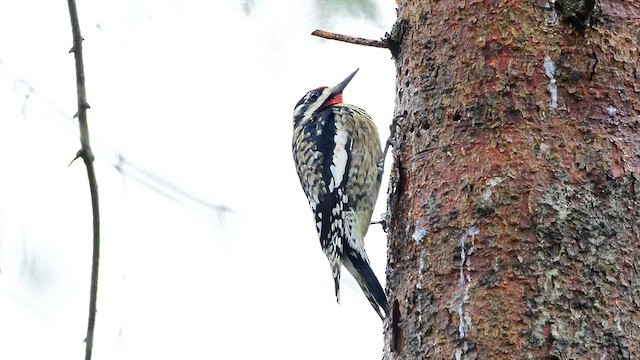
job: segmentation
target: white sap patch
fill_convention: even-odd
[[[550,106],[553,111],[557,110],[558,104],[558,92],[557,85],[555,77],[555,73],[556,67],[554,63],[548,55],[544,58],[544,64],[545,72],[546,76],[550,79],[549,86],[549,90],[551,98]]]
[[[558,14],[556,10],[555,4],[555,0],[548,0],[544,7],[548,9],[551,9],[550,13],[546,16],[546,24],[549,26],[554,26],[558,24]]]
[[[426,230],[421,228],[421,229],[416,230],[416,231],[413,236],[414,241],[418,242],[416,243],[421,243],[424,238],[427,234],[427,232]]]
[[[460,286],[456,292],[455,297],[450,301],[451,306],[456,308],[450,309],[457,313],[459,322],[458,327],[458,336],[463,342],[456,347],[455,356],[456,359],[461,359],[463,354],[469,352],[469,347],[466,338],[469,332],[473,327],[470,310],[465,304],[468,304],[470,297],[470,288],[473,284],[469,273],[465,274],[465,264],[467,273],[470,269],[467,257],[470,255],[475,243],[475,236],[480,235],[480,228],[473,226],[465,231],[465,232],[458,242],[461,250],[461,256],[459,282]],[[468,251],[466,247],[466,241],[468,237],[470,240],[470,246]],[[493,183],[498,184],[503,180],[492,182],[490,179],[489,186]]]
[[[480,232],[479,228],[474,226],[474,227],[469,228],[465,233],[467,236],[472,237],[473,237],[479,234]]]

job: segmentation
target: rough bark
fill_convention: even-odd
[[[558,0],[554,3],[532,0],[439,1],[399,0],[398,21],[391,35],[397,67],[396,113],[398,124],[398,138],[389,196],[389,240],[388,285],[393,313],[385,328],[385,359],[633,359],[640,354],[640,51],[640,2],[627,0]]]

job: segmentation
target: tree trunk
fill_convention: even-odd
[[[635,0],[558,0],[549,4],[542,0],[438,0],[400,0],[396,25],[391,37],[397,68],[397,145],[389,195],[389,240],[388,285],[393,313],[385,328],[385,359],[630,359],[640,355],[640,66],[640,3]]]

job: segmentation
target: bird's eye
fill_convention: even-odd
[[[308,102],[312,102],[316,100],[319,96],[319,93],[315,91],[314,91],[310,93],[308,97]]]

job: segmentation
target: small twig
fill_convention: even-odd
[[[406,118],[406,116],[404,115],[398,115],[393,118],[392,122],[389,127],[390,131],[390,133],[385,145],[383,153],[383,158],[382,156],[383,162],[382,164],[384,168],[384,161],[388,152],[389,147],[391,146],[395,148],[396,148],[396,136],[398,125],[398,120]]]
[[[387,223],[386,219],[382,219],[377,221],[373,221],[372,220],[371,225],[375,225],[379,224],[383,227],[382,228],[385,233],[387,232]]]
[[[75,60],[77,90],[78,112],[78,119],[80,131],[80,137],[81,147],[76,156],[82,158],[86,166],[91,198],[93,221],[93,246],[91,278],[88,322],[87,326],[85,360],[90,360],[92,356],[96,311],[100,246],[100,224],[98,194],[98,190],[94,164],[94,156],[90,144],[86,112],[89,107],[86,98],[86,94],[83,59],[82,54],[82,43],[83,39],[81,35],[75,0],[68,0],[68,4],[70,16],[73,38],[73,46],[71,50],[74,54]]]
[[[76,160],[82,156],[82,150],[78,150],[75,157],[74,158],[68,165],[69,168]]]
[[[375,40],[334,33],[322,30],[315,30],[310,34],[327,39],[340,41],[354,44],[373,47],[384,48],[388,48],[387,42],[380,40]]]
[[[397,123],[399,118],[405,118],[405,115],[399,115],[394,117],[390,126],[390,134],[385,144],[384,150],[381,159],[377,165],[379,173],[379,176],[382,176],[384,169],[385,162],[389,147],[393,147],[396,148],[396,139],[395,139],[397,128]]]

